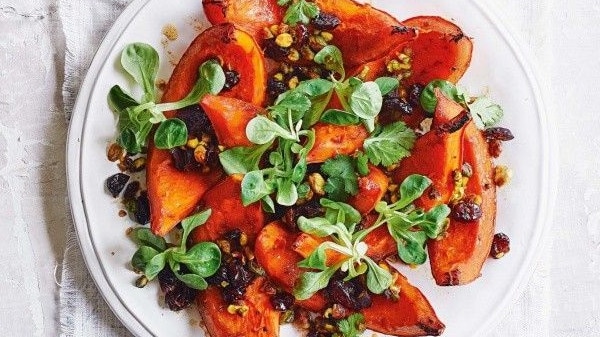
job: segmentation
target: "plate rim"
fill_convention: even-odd
[[[105,301],[119,320],[129,331],[137,336],[155,336],[150,330],[127,305],[108,281],[89,230],[89,223],[83,196],[81,166],[81,156],[84,128],[89,110],[90,97],[100,72],[115,44],[136,16],[151,0],[133,0],[122,12],[103,38],[94,56],[81,85],[72,112],[67,139],[66,154],[66,168],[68,195],[73,223],[81,253],[87,268],[95,284]],[[528,284],[539,262],[544,247],[549,241],[549,233],[552,226],[551,220],[557,193],[558,169],[558,145],[556,139],[555,123],[545,107],[542,91],[529,60],[524,54],[520,46],[495,13],[480,0],[469,0],[493,26],[509,47],[526,77],[533,94],[533,100],[540,123],[541,147],[541,190],[543,196],[539,199],[533,241],[536,247],[530,247],[515,279],[517,286],[511,287],[509,292],[499,304],[499,308],[475,331],[476,336],[491,331],[508,312],[511,304],[516,302]]]

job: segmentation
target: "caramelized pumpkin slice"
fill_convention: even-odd
[[[250,120],[259,114],[261,108],[241,100],[222,96],[205,95],[200,104],[210,120],[220,144],[228,148],[240,146],[252,146],[253,144],[246,138],[246,127]]]
[[[383,197],[387,190],[389,183],[387,175],[377,167],[369,164],[369,174],[358,179],[358,184],[359,188],[357,194],[349,199],[348,203],[356,209],[362,214],[366,214],[372,211],[378,203]]]
[[[296,239],[296,235],[285,230],[279,222],[275,222],[265,226],[258,236],[255,243],[255,255],[258,262],[264,269],[269,278],[285,290],[291,293],[297,280],[303,272],[297,265],[303,258],[291,248]],[[307,300],[297,301],[298,305],[309,310],[318,312],[323,310],[326,306],[326,302],[324,296],[319,292]]]
[[[232,314],[228,312],[228,304],[224,302],[221,292],[217,287],[210,287],[204,291],[199,292],[197,299],[198,308],[206,328],[211,337],[275,337],[279,336],[279,319],[280,313],[273,308],[270,302],[270,296],[262,291],[266,281],[267,282],[265,278],[259,277],[253,281],[247,289],[243,300],[248,309],[246,315]]]
[[[203,199],[203,204],[204,208],[213,210],[211,215],[206,223],[195,230],[191,236],[193,242],[211,241],[215,241],[221,238],[226,233],[235,229],[239,229],[248,236],[249,243],[253,243],[256,237],[264,225],[264,215],[259,202],[244,207],[241,197],[241,175],[233,175],[226,178],[206,193]]]
[[[307,156],[307,163],[320,163],[341,154],[344,155],[350,155],[361,149],[365,140],[369,135],[365,127],[361,125],[355,125],[343,126],[321,123],[317,123],[313,128],[315,132],[315,144]]]
[[[251,35],[258,41],[263,40],[263,28],[268,27],[272,25],[281,23],[284,11],[283,7],[277,5],[277,0],[246,0],[242,1],[236,0],[203,0],[202,2],[206,16],[213,25],[229,22],[234,24]]]
[[[367,4],[361,4],[352,0],[314,0],[315,4],[324,12],[336,15],[342,22],[332,31],[333,35],[332,44],[340,48],[346,67],[350,68],[385,56],[393,49],[416,37],[415,31],[398,29],[401,25],[394,17]]]
[[[224,96],[237,98],[260,106],[265,97],[266,78],[261,50],[250,35],[234,28],[230,23],[209,28],[197,37],[192,43],[173,72],[163,96],[163,102],[175,102],[187,96],[197,80],[199,65],[210,59],[219,59],[226,70],[234,70],[240,74],[240,82],[229,91],[223,92]],[[151,143],[148,149],[147,176],[148,195],[151,209],[151,228],[154,233],[161,236],[167,233],[192,212],[206,191],[219,181],[222,172],[213,172],[207,175],[197,172],[181,172],[174,167],[170,153],[164,150],[159,150]],[[166,117],[176,117],[176,111],[165,112]]]
[[[383,295],[372,295],[372,306],[362,311],[368,329],[389,335],[398,336],[440,336],[445,329],[445,325],[440,321],[431,305],[419,289],[409,283],[407,279],[401,274],[395,273],[396,277],[395,286],[400,289],[399,298],[397,301],[392,300]]]
[[[407,80],[407,84],[417,83],[426,84],[435,79],[444,79],[449,81],[455,83],[464,75],[470,64],[473,47],[471,39],[465,35],[461,29],[456,25],[449,21],[437,16],[419,16],[404,21],[402,24],[409,27],[413,27],[419,29],[419,36],[405,46],[412,51],[412,74]]]
[[[475,221],[467,222],[451,219],[450,226],[445,237],[438,241],[432,241],[428,244],[432,273],[438,285],[450,286],[467,284],[478,278],[481,274],[481,269],[489,254],[495,230],[496,204],[496,189],[493,179],[493,169],[492,162],[487,149],[487,144],[483,136],[472,122],[465,129],[463,146],[464,150],[464,162],[470,164],[473,170],[473,174],[468,181],[465,194],[481,196],[482,217]]]

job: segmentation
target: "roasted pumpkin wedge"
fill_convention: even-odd
[[[201,100],[201,105],[210,120],[217,137],[220,145],[227,147],[250,146],[254,145],[246,138],[246,127],[250,120],[259,114],[262,109],[250,103],[234,98],[221,96],[207,95]]]
[[[204,291],[200,292],[197,298],[198,308],[203,321],[208,332],[211,337],[275,337],[279,336],[279,320],[280,312],[274,310],[270,301],[270,296],[263,291],[264,286],[267,281],[265,278],[259,277],[252,282],[247,289],[243,300],[248,309],[246,313],[242,315],[236,313],[232,314],[228,312],[228,304],[224,301],[220,290],[216,287],[210,287]]]
[[[247,0],[243,1],[235,0],[203,0],[202,2],[206,16],[213,25],[221,24],[227,22],[235,24],[236,26],[252,35],[259,42],[263,37],[263,32],[264,27],[268,27],[274,24],[278,24],[282,21],[284,9],[278,5],[276,0]]]
[[[163,96],[163,102],[173,102],[184,98],[190,91],[197,80],[199,65],[210,59],[217,59],[222,63],[225,70],[233,70],[240,74],[240,82],[230,90],[222,93],[222,95],[239,99],[259,106],[264,102],[266,81],[262,52],[251,36],[229,24],[222,24],[208,29],[199,35],[192,43],[174,70]],[[206,191],[220,180],[222,173],[218,170],[207,175],[199,172],[181,172],[174,167],[170,153],[164,150],[159,150],[151,142],[148,149],[147,176],[148,194],[151,211],[151,228],[156,235],[165,235],[194,209]],[[173,111],[164,113],[168,118],[175,117],[177,113]]]
[[[361,311],[365,317],[366,327],[372,330],[389,335],[398,336],[440,336],[446,327],[438,318],[433,308],[425,297],[418,288],[410,284],[404,276],[398,273],[394,273],[395,279],[395,286],[399,291],[399,296],[398,300],[393,300],[381,295],[373,295],[372,300],[372,306]]]
[[[203,208],[210,208],[212,212],[210,217],[205,224],[197,228],[191,235],[192,242],[215,241],[223,237],[224,234],[235,229],[239,229],[248,236],[249,243],[252,243],[264,225],[264,215],[259,202],[244,207],[241,197],[241,175],[233,175],[226,178],[207,192],[202,200]]]
[[[387,175],[381,170],[375,166],[369,164],[369,174],[358,179],[358,193],[349,199],[348,203],[356,209],[362,214],[366,214],[372,211],[378,203],[383,197],[387,190],[389,183]]]
[[[337,16],[341,22],[333,31],[333,39],[331,43],[342,50],[345,65],[349,68],[369,62],[385,56],[393,49],[413,39],[416,35],[415,31],[400,29],[403,25],[386,12],[381,11],[368,4],[363,4],[350,0],[314,0],[322,12],[331,13]]]
[[[452,218],[447,233],[441,240],[433,241],[428,244],[432,273],[438,285],[450,286],[470,283],[480,276],[483,265],[489,254],[495,231],[496,203],[496,189],[493,179],[493,165],[487,150],[487,144],[481,132],[472,122],[465,129],[463,145],[463,154],[464,162],[471,165],[473,173],[466,185],[465,196],[481,196],[482,217],[475,221],[459,221]]]
[[[350,155],[361,149],[369,134],[364,126],[358,125],[341,126],[337,125],[321,123],[317,123],[313,128],[315,132],[315,144],[307,156],[307,163],[321,163],[340,154],[345,155]]]
[[[258,262],[264,269],[269,278],[288,292],[292,292],[295,283],[303,271],[296,265],[304,258],[291,248],[296,239],[297,235],[289,232],[285,230],[281,223],[277,222],[273,222],[264,227],[258,236],[255,243],[255,255]],[[326,300],[322,294],[319,292],[308,299],[301,301],[297,301],[298,305],[306,309],[317,312],[322,311],[326,306]]]

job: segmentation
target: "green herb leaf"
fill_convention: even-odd
[[[198,275],[192,274],[183,274],[183,275],[176,272],[175,273],[176,277],[184,283],[191,288],[199,290],[203,290],[207,289],[208,285],[205,279],[202,277]]]
[[[159,56],[156,50],[150,45],[143,43],[134,43],[126,46],[121,55],[121,65],[143,89],[145,93],[143,102],[154,102],[156,97],[155,94],[155,82],[158,71],[159,63]]]
[[[364,142],[363,146],[366,154],[372,164],[377,165],[390,166],[397,163],[402,159],[409,156],[416,139],[416,135],[413,130],[409,128],[402,122],[396,122],[384,126],[373,134]]]
[[[189,249],[183,258],[178,262],[184,263],[192,273],[196,274],[202,277],[208,277],[216,273],[220,266],[221,262],[221,252],[218,246],[211,242],[200,242]]]
[[[262,171],[253,171],[246,174],[243,179],[241,185],[242,192],[241,193],[242,199],[244,206],[249,205],[260,200],[274,192],[272,186],[266,183],[264,176]]]
[[[454,84],[448,81],[444,80],[434,80],[429,83],[423,90],[420,97],[420,101],[421,105],[425,111],[429,113],[428,117],[432,117],[437,105],[438,100],[435,94],[435,89],[439,89],[445,96],[457,102],[465,104],[465,100],[464,95],[461,94]]]
[[[134,107],[140,104],[128,94],[124,92],[124,90],[118,85],[114,85],[110,90],[107,98],[109,106],[114,112],[118,113],[125,109],[130,107]]]
[[[206,223],[212,213],[212,209],[208,209],[204,211],[193,215],[181,221],[181,223],[183,230],[181,248],[184,249],[189,235],[194,229]]]
[[[344,66],[342,54],[339,48],[335,46],[331,45],[327,45],[317,53],[314,57],[314,61],[319,64],[323,65],[327,70],[336,72],[340,75],[342,79],[346,77]]]
[[[372,293],[379,294],[383,293],[387,289],[392,285],[393,278],[389,271],[382,268],[370,258],[365,258],[365,261],[369,267],[367,273],[367,287]]]
[[[295,91],[303,94],[311,98],[312,98],[324,95],[330,92],[334,87],[334,83],[330,81],[325,79],[318,78],[316,79],[312,79],[301,82],[294,90]]]
[[[335,232],[331,225],[331,221],[329,219],[320,217],[308,218],[301,216],[297,222],[298,227],[302,232],[316,236],[321,238],[329,236]]]
[[[339,155],[326,161],[321,167],[321,171],[328,176],[328,178],[325,186],[325,190],[328,194],[330,198],[339,201],[346,201],[350,195],[356,195],[358,192],[358,177],[355,171],[356,164],[354,158],[344,155]]]
[[[276,123],[263,116],[257,116],[251,120],[248,124],[246,128],[246,133],[247,137],[252,143],[262,145],[273,141],[276,137],[280,137],[284,139],[292,140],[296,140],[294,136],[287,130],[286,130]]]
[[[298,23],[309,24],[310,20],[318,16],[319,12],[319,9],[315,3],[309,2],[305,0],[298,0],[297,2],[293,2],[288,8],[284,16],[284,22],[290,25],[294,25]],[[290,3],[290,1],[283,0],[279,0],[278,4],[282,5],[286,5]]]
[[[311,107],[311,102],[309,98],[301,92],[295,91],[289,91],[280,95],[274,106],[270,107],[270,109],[274,114],[274,116],[283,117],[285,122],[287,123],[287,116],[290,111],[292,112],[292,119],[293,123],[297,123]]]
[[[319,272],[305,272],[302,274],[297,282],[297,284],[293,291],[294,295],[297,300],[303,300],[307,299],[311,297],[320,290],[325,288],[328,284],[330,279],[339,267],[339,265],[331,267]]]
[[[299,262],[298,266],[302,268],[324,270],[327,268],[326,263],[326,250],[328,246],[328,242],[324,242],[317,247],[307,258]]]
[[[443,204],[434,207],[431,210],[424,214],[423,219],[419,224],[418,222],[418,227],[422,229],[427,236],[432,239],[435,239],[441,235],[445,230],[448,224],[447,219],[451,211],[447,205]]]
[[[199,76],[194,86],[188,95],[180,101],[169,103],[157,104],[156,109],[163,111],[178,110],[198,103],[204,95],[209,94],[215,95],[221,92],[226,82],[225,74],[220,64],[213,60],[210,60],[203,63],[198,70]]]
[[[393,77],[382,77],[378,78],[374,81],[378,86],[381,92],[381,95],[384,96],[390,93],[399,87],[399,81],[397,78]]]
[[[159,273],[159,272],[163,270],[166,264],[167,258],[167,253],[163,252],[156,255],[147,263],[145,268],[144,273],[148,280],[153,280]]]
[[[137,227],[132,230],[130,234],[131,239],[139,246],[147,246],[152,248],[160,252],[166,250],[167,246],[165,239],[159,236],[153,234],[149,228],[143,227]]]
[[[219,156],[220,161],[226,173],[230,175],[238,173],[241,174],[245,174],[249,172],[259,170],[259,164],[265,152],[272,146],[272,142],[269,142],[262,145],[258,145],[249,147],[238,147],[232,148],[220,153]]]
[[[182,146],[186,144],[188,136],[187,128],[185,124],[182,120],[175,118],[169,119],[161,123],[157,129],[154,135],[154,142],[156,147],[160,149],[171,149],[175,147]]]
[[[354,208],[350,205],[342,202],[338,202],[324,198],[320,200],[321,207],[322,205],[325,209],[325,216],[331,224],[341,223],[349,227],[352,225],[358,224],[361,220],[361,214]]]
[[[375,118],[381,110],[383,101],[381,92],[378,85],[374,82],[366,82],[359,85],[356,88],[350,96],[349,100],[349,104],[353,113],[359,117],[366,120]]]
[[[369,174],[370,170],[368,164],[369,160],[368,156],[361,152],[360,152],[356,158],[356,161],[357,171],[360,176],[365,176]]]
[[[341,333],[343,337],[360,337],[365,329],[365,319],[363,315],[359,313],[355,313],[338,322],[338,328]]]
[[[401,231],[395,232],[391,231],[392,235],[397,242],[398,254],[402,261],[408,264],[419,265],[425,263],[427,257],[427,253],[425,249],[425,243],[427,239],[427,235],[423,232]]]
[[[278,204],[285,206],[293,206],[298,199],[298,195],[296,186],[292,180],[288,179],[284,179],[280,178],[277,182],[277,195],[276,199]]]
[[[349,125],[355,125],[360,123],[360,118],[355,115],[349,113],[345,111],[336,109],[329,109],[323,113],[320,120],[325,123],[344,126]]]
[[[144,271],[146,267],[150,260],[155,256],[159,254],[159,252],[153,248],[148,246],[140,246],[134,254],[131,260],[132,267],[137,271]]]
[[[475,123],[478,128],[482,130],[495,125],[503,118],[504,114],[503,110],[500,105],[496,104],[492,100],[485,96],[480,97],[476,98],[474,102],[468,105],[472,116]]]
[[[275,206],[275,205],[271,197],[270,196],[266,196],[261,199],[262,208],[265,212],[273,214],[276,213]]]
[[[411,204],[417,199],[422,196],[425,191],[432,183],[430,179],[424,176],[415,174],[409,176],[404,180],[400,186],[400,191],[399,200],[396,204],[398,209],[401,209]]]

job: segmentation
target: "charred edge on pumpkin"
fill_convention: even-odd
[[[436,128],[436,134],[440,135],[444,133],[453,133],[458,131],[463,128],[466,124],[472,120],[471,114],[467,110],[463,110],[460,114],[448,122]]]

